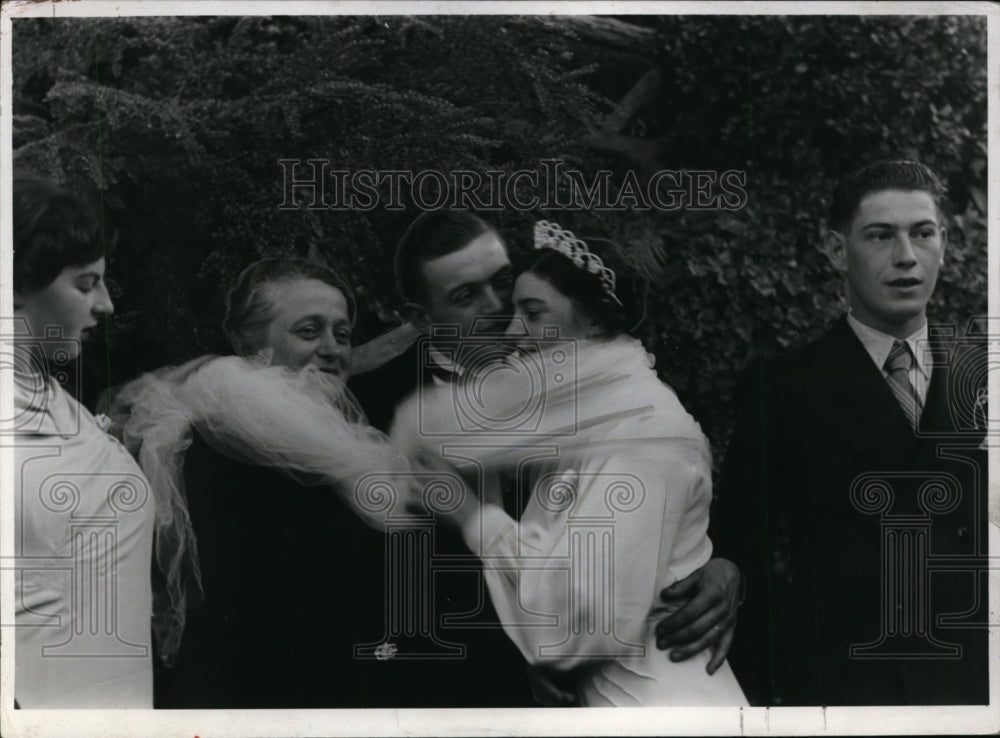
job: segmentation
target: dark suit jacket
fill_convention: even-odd
[[[518,650],[505,634],[487,591],[479,560],[469,551],[458,532],[436,526],[430,565],[433,570],[434,601],[433,630],[441,641],[464,647],[464,656],[449,654],[439,659],[399,660],[391,666],[400,672],[400,682],[407,684],[395,703],[399,706],[426,707],[512,707],[533,705],[526,677],[526,666]],[[443,376],[441,371],[421,364],[419,341],[393,360],[370,372],[352,378],[349,384],[373,426],[388,432],[397,404],[417,389],[418,382],[431,383],[434,371]],[[419,637],[410,639],[393,637],[401,652],[409,648],[429,650]],[[383,572],[370,572],[368,576],[376,581],[383,577]]]
[[[354,392],[366,414],[370,424],[387,433],[391,425],[396,408],[404,399],[414,392],[420,380],[431,381],[430,373],[423,374],[419,367],[419,340],[401,354],[381,366],[366,373],[350,377],[349,388]]]
[[[843,317],[819,340],[787,355],[750,367],[737,392],[736,426],[725,461],[713,526],[716,555],[736,560],[748,575],[748,599],[741,610],[731,661],[741,683],[755,704],[843,705],[848,704],[980,704],[988,701],[986,578],[985,574],[987,471],[985,452],[978,449],[984,433],[963,433],[953,417],[948,395],[959,386],[951,368],[957,361],[967,366],[980,348],[966,345],[934,365],[919,434],[914,434],[885,379]]]

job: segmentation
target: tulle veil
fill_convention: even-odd
[[[183,475],[184,458],[196,432],[213,448],[238,461],[272,468],[304,485],[327,485],[363,520],[376,529],[384,525],[379,517],[355,502],[354,482],[371,471],[403,472],[409,467],[404,457],[395,451],[382,433],[367,424],[359,405],[342,380],[309,367],[299,370],[265,364],[266,359],[208,356],[145,375],[119,389],[109,409],[124,444],[138,460],[153,489],[157,507],[154,557],[163,583],[154,597],[153,629],[160,658],[169,666],[175,661],[186,621],[186,609],[203,598],[197,543],[189,515]]]
[[[575,455],[595,453],[608,444],[651,443],[684,438],[707,447],[699,426],[652,370],[652,360],[637,340],[622,335],[612,340],[569,342],[486,367],[470,379],[445,386],[423,386],[398,408],[390,439],[367,424],[358,403],[341,379],[309,367],[299,370],[269,365],[265,357],[208,356],[144,375],[118,390],[109,410],[126,448],[138,459],[152,487],[157,503],[155,557],[163,585],[154,602],[153,628],[160,658],[169,666],[175,661],[186,621],[186,609],[203,596],[196,540],[189,515],[183,477],[184,456],[196,432],[218,451],[243,462],[273,468],[304,485],[326,485],[372,528],[384,529],[386,511],[364,505],[354,486],[372,472],[387,472],[402,480],[429,455],[456,443],[484,469],[509,469],[523,457],[525,446],[557,443],[568,464]]]

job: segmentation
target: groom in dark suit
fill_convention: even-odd
[[[440,210],[425,212],[412,223],[398,244],[394,267],[397,285],[411,323],[435,340],[417,342],[383,365],[352,377],[350,384],[373,426],[388,430],[398,403],[425,384],[449,385],[475,364],[475,346],[504,331],[510,320],[513,273],[506,245],[493,227],[470,212]],[[391,637],[397,655],[382,663],[387,677],[407,682],[406,694],[391,695],[395,706],[432,707],[511,706],[532,704],[523,658],[499,626],[477,563],[457,533],[436,530],[432,568],[439,568],[433,581],[434,611],[429,615],[437,638],[466,646],[463,658],[419,659],[398,664],[407,647],[417,647],[419,643]],[[674,658],[689,657],[707,647],[712,649],[712,671],[723,661],[730,644],[740,580],[738,568],[730,561],[715,559],[671,589],[664,597],[684,603],[682,619],[661,623],[664,645],[674,645]],[[532,673],[532,691],[537,699],[548,706],[567,704],[574,698],[537,670]],[[440,618],[452,614],[447,628]],[[476,614],[455,619],[456,612]]]
[[[834,266],[846,274],[851,309],[818,340],[788,354],[751,366],[739,385],[734,435],[726,456],[713,538],[718,553],[739,562],[750,583],[730,660],[754,704],[843,705],[983,704],[988,702],[986,548],[987,469],[983,435],[965,398],[985,396],[967,382],[985,376],[983,345],[942,326],[928,326],[925,312],[945,256],[946,234],[940,209],[942,187],[929,168],[911,161],[880,161],[849,174],[835,190],[825,247]]]
[[[390,553],[390,561],[407,572],[393,584],[390,573],[370,572],[369,578],[399,592],[384,599],[403,608],[400,613],[386,613],[397,625],[408,624],[385,635],[396,653],[373,667],[377,676],[384,674],[401,685],[391,704],[403,707],[514,707],[532,705],[523,659],[502,630],[483,583],[477,559],[470,554],[459,534],[439,525],[422,539],[425,555],[406,558],[403,565]],[[480,335],[501,335],[509,322],[512,272],[505,244],[493,228],[475,215],[458,211],[435,211],[421,216],[409,228],[398,246],[394,268],[398,289],[406,302],[407,318],[425,335],[440,325],[452,332],[434,344],[418,341],[381,366],[353,377],[350,384],[372,425],[388,432],[397,405],[421,385],[450,383],[465,370],[459,358],[459,347]],[[418,533],[400,533],[392,545]]]

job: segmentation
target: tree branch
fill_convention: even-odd
[[[551,20],[558,25],[562,25],[588,41],[619,50],[642,54],[650,54],[659,44],[659,34],[656,30],[623,22],[613,18],[602,16],[557,16]]]
[[[655,139],[643,139],[610,132],[605,132],[587,138],[585,142],[589,147],[597,152],[614,155],[636,166],[643,172],[651,173],[659,168],[658,163],[661,152],[661,144]]]
[[[660,90],[662,78],[659,68],[654,67],[646,72],[621,100],[618,104],[618,108],[607,116],[602,127],[609,132],[620,132],[639,112],[656,98]]]

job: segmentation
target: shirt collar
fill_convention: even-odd
[[[847,316],[847,321],[867,352],[881,371],[897,338],[881,332],[861,322],[850,311]],[[918,369],[925,377],[929,377],[928,334],[928,327],[926,322],[916,331],[904,339],[916,360],[915,364]]]
[[[430,346],[427,353],[428,359],[436,365],[440,369],[449,374],[459,377],[463,376],[464,372],[464,368],[453,361],[433,346]]]

